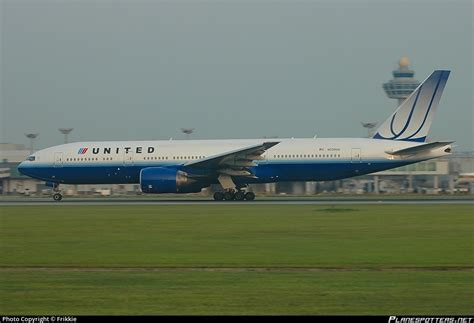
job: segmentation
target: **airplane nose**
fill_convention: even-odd
[[[25,175],[28,175],[25,172],[25,165],[24,163],[26,162],[21,162],[17,167],[18,171],[22,174]]]

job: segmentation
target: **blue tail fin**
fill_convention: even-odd
[[[424,81],[418,86],[415,90],[377,130],[373,138],[377,139],[400,140],[407,141],[424,142],[427,136],[439,102],[450,73],[450,71],[440,70],[436,70]]]

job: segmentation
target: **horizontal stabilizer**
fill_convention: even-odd
[[[450,141],[452,142],[433,142],[420,145],[395,151],[386,151],[387,154],[394,155],[400,155],[398,156],[407,155],[411,155],[418,154],[431,151],[432,150],[444,147],[445,146],[449,145],[454,142]]]

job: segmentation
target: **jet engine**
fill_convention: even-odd
[[[168,167],[149,167],[141,170],[140,175],[140,184],[142,192],[147,193],[195,193],[200,192],[202,188],[210,185],[204,181],[199,181],[189,176],[189,174],[176,168]]]

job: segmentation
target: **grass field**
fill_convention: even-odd
[[[0,313],[6,314],[308,314],[472,314],[474,310],[474,209],[472,205],[366,205],[322,206],[300,205],[217,205],[160,206],[0,206]]]

